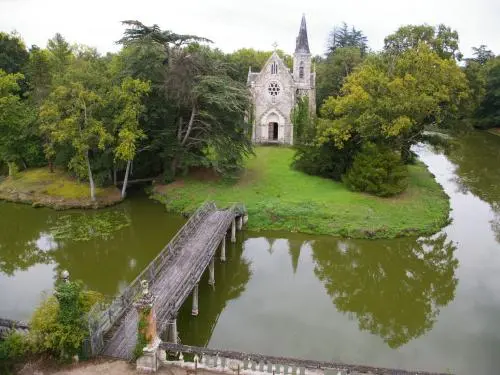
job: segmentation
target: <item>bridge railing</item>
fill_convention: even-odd
[[[91,355],[98,355],[104,346],[104,336],[123,315],[140,294],[141,290],[141,280],[148,280],[151,285],[155,280],[167,263],[171,261],[180,249],[180,244],[187,239],[190,233],[199,223],[206,216],[217,208],[214,202],[206,202],[196,210],[182,227],[170,241],[161,251],[128,286],[125,290],[113,299],[110,304],[98,304],[94,305],[89,313],[89,323]]]
[[[365,374],[376,375],[451,375],[449,374],[420,371],[411,371],[399,369],[392,369],[360,365],[346,364],[338,362],[319,361],[293,358],[281,357],[225,350],[214,349],[162,342],[159,347],[166,352],[175,353],[179,356],[179,360],[168,361],[164,357],[163,364],[172,364],[187,367],[199,367],[211,369],[219,372],[236,373],[249,373],[254,374],[258,372],[263,374],[304,375],[308,374],[321,375],[365,375]],[[193,360],[197,363],[185,363],[183,354],[192,354],[196,356]]]

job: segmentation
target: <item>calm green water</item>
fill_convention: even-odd
[[[227,247],[228,263],[216,265],[216,287],[211,289],[205,276],[200,285],[200,315],[196,318],[190,317],[191,301],[186,302],[178,317],[182,343],[255,352],[394,367],[415,368],[440,371],[450,370],[459,374],[498,374],[500,362],[500,268],[500,137],[478,133],[460,140],[458,148],[447,157],[422,147],[417,151],[451,198],[453,222],[433,237],[375,241],[349,240],[285,233],[238,233],[238,243]],[[70,219],[62,217],[69,214],[10,204],[0,204],[0,316],[27,318],[39,299],[41,290],[51,290],[56,273],[68,268],[73,278],[81,279],[91,288],[110,295],[118,291],[148,263],[183,223],[183,218],[166,214],[162,207],[139,195],[110,210],[107,219],[130,226],[108,234],[100,216],[107,212],[73,212]],[[90,228],[98,228],[110,237],[80,242],[74,238],[96,235]]]

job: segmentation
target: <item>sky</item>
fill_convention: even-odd
[[[138,20],[147,25],[157,24],[162,28],[182,34],[193,34],[214,40],[214,45],[227,53],[242,48],[252,48],[271,51],[274,42],[287,53],[293,53],[302,15],[306,14],[310,49],[313,54],[324,54],[328,33],[335,26],[345,22],[363,31],[368,38],[370,49],[379,50],[383,47],[383,39],[403,25],[426,23],[432,25],[443,23],[458,31],[460,38],[460,48],[466,57],[471,56],[473,46],[485,44],[496,54],[500,54],[500,0],[420,0],[416,1],[396,0],[255,0],[249,1],[227,0],[96,0],[74,1],[70,0],[0,0],[0,31],[8,32],[17,31],[28,46],[35,44],[44,48],[48,39],[59,31],[69,42],[84,44],[95,47],[102,53],[120,49],[115,43],[121,36],[124,29],[120,21],[130,19]]]

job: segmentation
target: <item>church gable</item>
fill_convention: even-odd
[[[285,65],[283,61],[275,51],[273,53],[264,65],[259,75],[255,80],[255,84],[258,85],[264,84],[268,81],[273,79],[278,80],[282,82],[282,84],[291,85],[294,83],[292,75],[289,70],[289,68]]]

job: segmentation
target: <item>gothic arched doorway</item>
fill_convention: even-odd
[[[278,141],[279,135],[279,118],[277,114],[273,113],[272,113],[267,117],[268,129],[268,140],[271,141]]]

